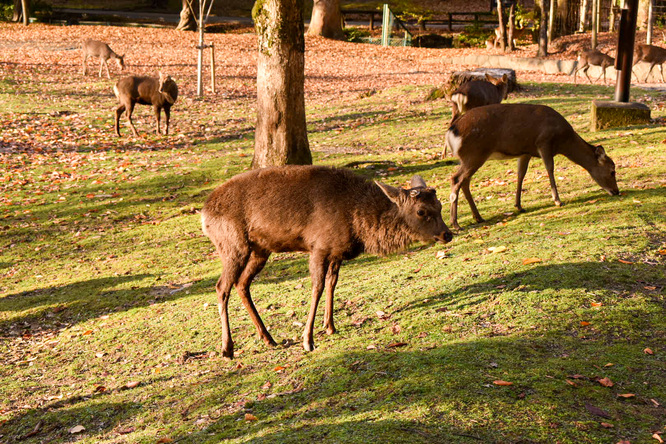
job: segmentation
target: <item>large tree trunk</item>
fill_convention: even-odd
[[[548,0],[538,0],[538,6],[540,10],[539,18],[540,18],[539,24],[539,28],[538,47],[537,57],[547,57],[548,45]]]
[[[257,120],[255,136],[255,149],[252,167],[257,168],[274,165],[297,164],[311,164],[312,160],[307,135],[304,94],[304,56],[305,50],[303,12],[303,0],[257,0],[253,9],[253,17],[258,37],[259,49],[257,75]]]
[[[197,25],[193,11],[196,1],[194,0],[182,0],[182,6],[180,14],[180,19],[179,23],[175,29],[180,30],[194,31],[197,29]]]
[[[342,16],[340,6],[340,0],[314,0],[310,24],[308,30],[308,34],[322,36],[328,38],[341,40],[345,38],[342,28]]]

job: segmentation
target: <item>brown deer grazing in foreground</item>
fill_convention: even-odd
[[[304,251],[310,253],[309,266],[312,283],[311,304],[303,335],[303,346],[308,352],[314,349],[313,330],[317,305],[326,287],[325,326],[328,335],[335,332],[333,320],[333,298],[341,263],[364,252],[383,255],[403,249],[416,241],[428,243],[451,241],[452,234],[441,218],[441,206],[434,189],[427,187],[421,176],[413,176],[410,189],[395,188],[378,182],[373,183],[349,171],[319,166],[287,166],[253,170],[233,177],[212,192],[201,211],[203,232],[212,240],[223,264],[223,272],[216,285],[219,312],[223,328],[222,343],[222,356],[233,358],[234,352],[228,317],[228,302],[232,285],[236,289],[262,340],[268,345],[276,344],[264,325],[251,298],[249,289],[253,279],[262,269],[272,252]]]
[[[531,157],[540,157],[546,167],[555,204],[561,206],[554,175],[554,156],[562,154],[585,169],[598,184],[611,195],[619,195],[616,179],[614,162],[605,153],[603,147],[590,145],[579,136],[565,118],[551,108],[543,105],[521,104],[496,104],[472,109],[454,121],[447,133],[446,138],[454,153],[460,160],[460,166],[451,178],[452,186],[450,197],[451,209],[451,224],[453,228],[459,229],[457,218],[458,195],[461,187],[470,206],[473,216],[477,222],[483,222],[470,191],[470,179],[479,168],[489,159],[518,158],[517,177],[516,208],[522,212],[521,199],[522,185]]]
[[[655,65],[659,65],[662,79],[662,82],[666,82],[664,79],[663,65],[666,60],[666,49],[657,46],[645,44],[639,44],[636,49],[636,58],[634,62],[634,66],[638,63],[642,61],[650,63],[650,67],[645,77],[644,82],[646,82],[651,72]]]
[[[170,119],[170,109],[178,98],[178,88],[175,82],[167,75],[160,73],[159,78],[130,76],[120,79],[113,88],[114,92],[120,104],[115,111],[115,134],[120,137],[119,126],[119,119],[123,112],[127,111],[127,116],[129,124],[135,137],[139,137],[132,121],[132,115],[135,104],[153,105],[156,122],[156,133],[160,135],[160,110],[164,110],[166,123],[165,134],[168,134]]]
[[[452,116],[451,123],[460,115],[470,109],[491,104],[500,103],[507,98],[509,86],[508,76],[504,74],[501,79],[497,79],[486,73],[485,76],[486,80],[472,80],[464,83],[451,93],[450,100],[452,104]],[[446,157],[449,144],[445,143],[443,157]]]
[[[597,78],[597,82],[603,74],[604,84],[606,84],[606,69],[610,66],[614,66],[615,59],[595,49],[590,49],[592,50],[583,51],[579,53],[577,66],[574,72],[574,83],[576,83],[576,76],[579,71],[582,70],[588,79],[590,83],[593,83],[587,72],[591,64],[592,66],[600,66],[602,70],[602,74]]]
[[[118,55],[104,42],[88,39],[82,43],[83,65],[83,75],[87,75],[87,61],[89,57],[95,57],[100,59],[99,77],[101,78],[103,66],[106,68],[107,78],[110,78],[109,69],[107,64],[108,60],[115,60],[121,70],[124,70],[124,55]]]

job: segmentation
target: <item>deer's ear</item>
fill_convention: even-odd
[[[507,74],[503,74],[502,78],[502,82],[506,83],[508,81],[508,77]]]
[[[389,199],[393,202],[397,204],[399,201],[401,194],[401,190],[395,187],[390,186],[377,181],[375,182]]]

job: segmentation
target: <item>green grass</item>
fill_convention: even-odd
[[[104,81],[77,95],[75,80],[23,83],[7,77],[0,82],[4,143],[21,142],[19,153],[1,154],[0,177],[0,320],[2,368],[0,390],[0,441],[9,442],[157,443],[278,442],[551,442],[574,443],[656,442],[651,434],[663,431],[666,400],[666,310],[665,285],[666,213],[664,132],[658,125],[588,133],[590,100],[611,95],[610,87],[530,84],[508,101],[550,104],[564,115],[588,142],[603,144],[618,166],[619,198],[606,195],[579,166],[557,157],[556,174],[564,207],[553,206],[544,168],[536,158],[527,174],[522,215],[513,211],[516,162],[489,162],[472,178],[472,190],[486,223],[474,224],[465,202],[459,207],[462,230],[449,245],[421,246],[384,258],[365,255],[344,264],[336,294],[336,336],[316,335],[316,351],[305,354],[299,342],[309,303],[307,257],[301,254],[276,254],[251,288],[257,307],[279,346],[271,349],[259,341],[247,314],[234,294],[230,310],[237,357],[232,362],[219,356],[221,337],[214,287],[221,268],[210,243],[201,233],[197,211],[215,185],[248,168],[252,159],[254,104],[228,98],[223,108],[210,99],[184,101],[173,112],[174,134],[165,138],[144,133],[153,126],[145,107],[136,120],[143,139],[112,138],[111,97],[100,102],[95,91],[109,89]],[[446,198],[455,160],[439,158],[451,109],[444,100],[426,100],[434,84],[360,94],[355,104],[333,101],[308,107],[309,136],[316,163],[339,166],[356,162],[361,175],[401,186],[418,172]],[[655,108],[660,94],[633,92],[636,97]],[[29,92],[43,103],[38,109],[24,99]],[[68,431],[79,424],[86,430],[74,436]],[[608,419],[594,414],[592,406],[607,412]],[[613,387],[602,387],[601,377],[613,380]],[[505,252],[490,253],[490,247],[506,246]]]

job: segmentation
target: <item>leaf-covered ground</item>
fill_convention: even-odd
[[[589,133],[589,101],[613,95],[610,87],[571,84],[568,77],[518,72],[523,88],[508,101],[549,104],[562,113],[588,142],[603,144],[618,166],[619,198],[605,195],[584,170],[563,158],[556,159],[556,175],[564,207],[553,207],[544,168],[534,160],[527,175],[523,215],[513,212],[515,162],[489,162],[473,177],[472,190],[487,223],[474,225],[464,202],[460,210],[463,229],[448,245],[420,246],[386,258],[364,256],[344,264],[336,296],[336,336],[316,335],[316,351],[305,354],[299,342],[310,296],[306,256],[299,254],[275,255],[251,288],[260,313],[280,346],[270,349],[260,342],[239,299],[231,298],[231,323],[238,356],[231,362],[219,356],[220,330],[214,290],[220,267],[209,241],[201,234],[198,211],[214,186],[250,167],[255,117],[256,38],[250,34],[215,34],[218,93],[196,99],[195,36],[164,29],[0,25],[0,442],[166,443],[171,442],[484,442],[658,443],[665,434],[666,374],[666,166],[663,93],[634,88],[632,98],[651,106],[655,124]],[[451,109],[444,100],[426,100],[433,88],[443,85],[453,68],[444,61],[456,51],[408,48],[388,48],[308,38],[306,57],[306,100],[309,137],[316,164],[351,165],[362,175],[401,186],[418,172],[445,197],[457,162],[440,156]],[[119,73],[112,64],[112,80],[82,74],[77,42],[96,36],[127,57],[129,74],[171,73],[182,92],[172,113],[172,135],[156,137],[150,109],[139,106],[134,119],[141,136],[133,139],[123,121],[121,139],[113,136],[113,84]]]

